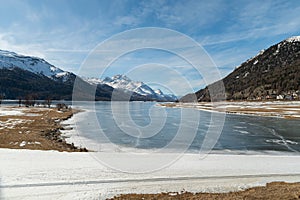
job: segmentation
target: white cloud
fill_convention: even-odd
[[[5,50],[7,50],[19,53],[25,55],[35,56],[38,57],[45,58],[45,54],[41,53],[43,52],[39,50],[42,48],[37,44],[29,44],[17,45],[15,42],[15,37],[9,34],[0,34],[0,49]]]

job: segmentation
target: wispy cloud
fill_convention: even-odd
[[[211,34],[203,36],[202,35],[198,36],[199,41],[204,45],[212,45],[235,42],[239,41],[248,40],[254,40],[252,39],[271,37],[279,35],[290,35],[294,33],[299,33],[300,21],[300,5],[295,1],[252,1],[245,5],[241,5],[237,10],[230,12],[236,12],[232,15],[234,16],[233,21],[223,32],[215,34]]]

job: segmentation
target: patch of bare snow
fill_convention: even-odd
[[[0,111],[0,116],[17,116],[24,115],[24,114],[23,112],[18,110],[14,110],[3,108],[1,108]]]
[[[42,143],[38,142],[34,141],[36,142],[27,142],[28,145],[36,144],[39,145]]]
[[[15,119],[9,119],[5,121],[0,121],[0,129],[4,129],[6,128],[11,129],[15,127],[15,126],[20,124],[27,123],[25,122],[29,120]]]
[[[248,76],[250,73],[248,72],[246,72],[244,76],[244,78]]]
[[[12,107],[6,106],[8,107],[0,107],[0,116],[41,116],[41,114],[35,112],[42,110],[44,109],[42,108],[32,108],[18,107]],[[31,112],[28,112],[29,111]]]
[[[277,46],[277,48],[275,52],[274,51],[273,55],[277,55],[279,53],[281,45],[281,44],[280,42]]]
[[[25,146],[27,142],[26,141],[22,141],[19,146],[21,147]]]

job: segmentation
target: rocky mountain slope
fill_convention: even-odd
[[[267,49],[260,52],[257,55],[243,63],[239,66],[231,73],[222,80],[224,84],[226,93],[226,100],[252,100],[275,99],[299,99],[300,81],[300,36],[294,36],[272,46]],[[209,87],[218,88],[219,81],[212,84],[207,87],[196,92],[197,101],[210,101],[211,97],[209,91]],[[193,101],[193,95],[189,94],[181,98],[181,101]]]
[[[25,56],[17,54],[13,52],[6,51],[0,50],[0,69],[10,69],[17,68],[31,72],[38,75],[43,75],[53,80],[60,80],[63,82],[67,82],[70,77],[71,73],[69,72],[64,71],[52,65],[43,59],[35,57]]]

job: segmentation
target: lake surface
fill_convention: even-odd
[[[113,144],[124,148],[145,149],[161,149],[163,148],[173,150],[187,148],[188,151],[199,151],[204,143],[204,139],[208,134],[208,129],[218,123],[216,119],[212,124],[211,120],[213,113],[205,111],[183,108],[167,108],[159,106],[155,103],[149,102],[106,102],[86,103],[81,102],[74,105],[83,108],[87,111],[77,123],[77,129],[81,136],[89,139],[99,144]],[[219,124],[223,125],[219,137],[212,139],[217,141],[212,150],[233,151],[273,151],[296,152],[300,152],[300,121],[296,120],[266,117],[226,114],[224,124],[224,126],[221,119]],[[209,139],[214,137],[210,135]]]

